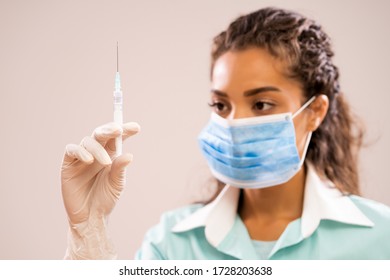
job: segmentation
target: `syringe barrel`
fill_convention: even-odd
[[[113,97],[114,99],[114,105],[117,104],[123,104],[123,96],[122,91],[114,91]]]
[[[121,89],[119,72],[116,72],[115,81],[115,86],[113,95],[114,115],[114,120],[117,124],[122,125],[123,123],[123,112],[122,108],[123,100],[123,95]],[[116,156],[120,156],[122,153],[122,136],[115,137]]]
[[[114,91],[114,117],[114,122],[120,125],[124,124],[123,123],[123,116],[122,103],[123,99],[122,92],[120,91]],[[120,156],[122,153],[122,136],[118,136],[115,140],[115,142],[116,156]]]
[[[115,122],[121,125],[123,124],[123,117],[122,110],[115,110],[114,113],[114,122]]]

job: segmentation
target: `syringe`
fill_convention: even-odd
[[[118,41],[117,44],[117,69],[115,77],[115,88],[113,96],[114,98],[114,122],[118,123],[120,125],[124,124],[123,123],[123,113],[122,109],[123,103],[123,95],[121,89],[119,70],[119,58],[118,45]],[[122,136],[118,136],[115,140],[116,156],[118,156],[122,154]]]

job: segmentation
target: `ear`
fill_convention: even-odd
[[[316,97],[316,98],[308,108],[311,112],[308,123],[308,130],[313,131],[314,131],[319,127],[326,115],[329,107],[329,100],[327,96],[322,94]]]

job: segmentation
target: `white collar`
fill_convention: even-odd
[[[309,237],[317,228],[322,219],[332,220],[344,223],[371,227],[375,224],[366,217],[352,201],[348,196],[344,195],[329,181],[322,181],[312,166],[308,163],[303,208],[301,220],[301,231],[303,238]],[[174,232],[181,232],[204,226],[207,240],[215,247],[221,242],[231,229],[236,218],[240,189],[230,186],[226,186],[215,200],[196,211],[186,218],[175,225],[172,230]]]

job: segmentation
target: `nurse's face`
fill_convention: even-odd
[[[253,48],[242,51],[230,51],[224,54],[216,60],[212,73],[211,90],[211,102],[210,104],[215,112],[224,118],[231,119],[245,118],[290,112],[294,113],[306,102],[301,84],[297,81],[286,76],[286,66],[283,62],[269,54],[266,50],[259,48]],[[313,116],[310,109],[306,109],[294,118],[296,136],[298,150],[302,153],[308,132],[316,129],[312,126]]]

